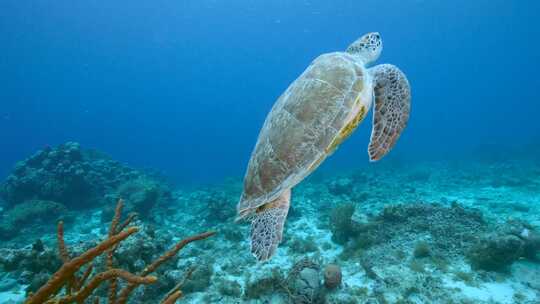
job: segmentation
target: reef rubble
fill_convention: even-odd
[[[166,185],[154,179],[149,184],[149,192],[156,188],[171,189],[163,196],[168,203],[157,202],[149,213],[132,219],[132,224],[140,228],[137,237],[127,238],[114,252],[115,266],[136,273],[156,259],[182,236],[195,234],[199,231],[214,230],[220,232],[211,238],[183,249],[180,255],[163,264],[155,274],[159,281],[133,291],[131,303],[154,303],[181,281],[184,303],[407,303],[520,303],[540,303],[540,198],[538,194],[540,163],[521,161],[496,162],[446,163],[427,162],[401,166],[397,164],[375,165],[348,172],[323,172],[308,179],[294,189],[292,202],[294,210],[286,223],[284,239],[273,259],[259,264],[249,251],[249,224],[234,222],[234,209],[242,187],[240,179],[195,189]],[[62,203],[68,212],[51,213],[51,219],[35,225],[43,228],[37,233],[28,233],[26,239],[16,238],[3,242],[0,248],[0,299],[20,303],[28,291],[36,291],[63,262],[58,256],[55,233],[49,228],[59,219],[66,221],[65,240],[74,256],[98,245],[94,240],[107,238],[109,232],[104,225],[114,213],[111,202],[120,191],[123,182],[106,191],[115,195],[101,203],[82,208],[72,208]],[[1,216],[23,207],[23,201],[0,211]],[[126,196],[126,206],[145,195]],[[107,288],[97,288],[96,295],[107,298]],[[126,213],[140,211],[135,207],[127,207]],[[137,176],[127,182],[137,184],[141,176]]]

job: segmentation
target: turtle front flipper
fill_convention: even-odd
[[[405,127],[408,121],[410,112],[410,104],[411,96],[409,83],[404,73],[395,66],[388,64],[382,64],[369,69],[374,81],[374,92],[375,100],[372,131],[368,150],[369,156],[371,161],[376,161],[380,159],[392,149]]]
[[[259,261],[264,261],[272,257],[282,239],[284,224],[289,210],[291,194],[291,190],[289,189],[283,192],[276,200],[261,206],[257,209],[252,220],[251,229],[251,252],[256,256]]]

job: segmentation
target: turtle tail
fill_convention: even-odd
[[[274,254],[278,246],[282,239],[284,224],[289,210],[291,193],[290,189],[283,192],[277,199],[258,208],[253,216],[251,226],[251,252],[256,256],[259,261],[264,261],[270,259]]]

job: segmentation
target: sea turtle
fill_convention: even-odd
[[[279,98],[267,116],[250,159],[244,181],[244,189],[237,207],[238,219],[251,219],[251,252],[261,261],[269,259],[275,252],[282,239],[283,228],[290,204],[291,189],[317,168],[356,128],[369,111],[373,98],[375,102],[372,131],[368,151],[370,161],[377,161],[391,150],[407,123],[409,117],[411,96],[409,83],[403,72],[393,65],[382,64],[367,69],[367,65],[377,60],[383,48],[380,33],[367,33],[349,46],[345,52],[336,52],[320,55],[309,66],[287,89]]]

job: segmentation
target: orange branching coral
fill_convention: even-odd
[[[58,223],[57,230],[58,248],[59,256],[63,263],[66,263],[70,261],[69,253],[65,244],[64,237],[63,222],[61,221]],[[69,294],[76,283],[75,279],[75,275],[74,275],[68,279],[68,282],[66,287],[67,289],[67,293]]]
[[[172,289],[167,293],[161,303],[162,304],[172,304],[176,303],[177,300],[182,297],[181,287],[182,287],[185,282],[192,274],[196,268],[197,267],[191,267],[186,273],[183,279]]]
[[[138,227],[131,227],[124,231],[123,231],[112,237],[108,238],[79,256],[68,261],[50,278],[48,282],[39,289],[36,293],[32,295],[26,300],[25,304],[34,304],[43,303],[48,300],[52,296],[57,294],[62,287],[70,281],[81,267],[90,262],[107,250],[138,231]],[[67,294],[71,293],[68,289]],[[58,225],[61,226],[62,222]]]
[[[65,263],[66,263],[70,260],[68,251],[67,250],[64,240],[64,236],[63,223],[61,220],[58,224],[57,229],[58,248],[60,259]]]
[[[119,243],[138,231],[139,227],[132,227],[126,228],[137,215],[131,213],[124,222],[120,223],[123,200],[120,199],[117,204],[114,216],[110,226],[108,238],[102,241],[96,246],[90,249],[79,256],[71,259],[64,240],[63,222],[59,222],[57,232],[59,256],[65,264],[35,293],[26,298],[25,304],[54,304],[83,303],[92,293],[98,287],[104,282],[110,281],[108,297],[109,304],[126,304],[131,292],[139,286],[155,283],[158,279],[151,275],[161,264],[175,256],[181,249],[191,242],[208,238],[216,232],[208,232],[193,236],[183,240],[144,269],[139,276],[124,270],[114,268],[113,254]],[[94,259],[106,252],[106,270],[90,278],[94,268],[92,263]],[[162,303],[175,303],[182,295],[180,283],[166,295]],[[118,278],[126,281],[126,286],[117,294]],[[89,264],[80,278],[77,277],[77,273],[84,265]],[[95,297],[93,303],[100,303],[99,297]],[[65,293],[60,293],[61,288],[65,286]]]
[[[176,303],[177,300],[182,297],[182,293],[180,290],[176,290],[176,291],[168,295],[161,303],[162,304],[172,304]]]
[[[176,255],[177,255],[180,250],[188,244],[198,240],[202,240],[214,235],[216,233],[212,231],[211,232],[207,232],[184,239],[179,242],[172,248],[143,270],[140,274],[142,276],[148,275],[153,272],[162,264]],[[130,293],[138,286],[132,283],[128,283],[128,285],[120,292],[117,303],[120,304],[126,304]],[[180,294],[178,297],[182,296]]]
[[[123,200],[119,198],[115,211],[109,230],[109,237],[114,236],[117,232],[117,228],[121,217],[121,213],[123,206]],[[116,277],[111,277],[110,281],[108,298],[110,303],[116,303],[116,296],[117,282]],[[113,270],[113,256],[116,246],[115,246],[107,251],[106,266],[108,270]],[[126,226],[130,223],[128,222]]]
[[[141,277],[120,269],[111,269],[104,272],[98,274],[84,287],[76,293],[62,298],[58,300],[52,300],[51,304],[52,303],[64,304],[76,302],[81,303],[103,282],[110,279],[114,279],[119,277],[133,284],[139,285],[142,284],[151,284],[157,281],[157,278],[153,276],[149,276]]]
[[[119,233],[118,232],[123,230],[137,217],[137,213],[133,212],[129,214],[127,219],[119,225],[118,226],[116,229],[115,233]]]

